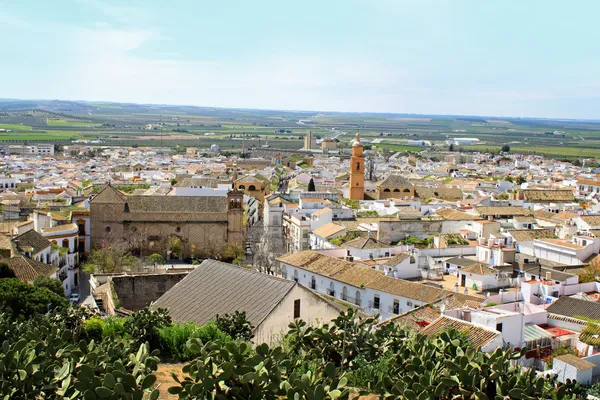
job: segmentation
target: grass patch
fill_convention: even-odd
[[[33,127],[25,125],[17,124],[0,124],[0,129],[19,130],[31,130],[32,128]]]
[[[97,123],[82,121],[71,121],[60,119],[48,119],[47,121],[47,125],[50,126],[55,126],[62,127],[60,126],[69,127],[92,127],[99,126],[103,125],[101,123]]]

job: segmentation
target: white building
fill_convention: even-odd
[[[378,316],[383,320],[451,295],[451,291],[388,276],[384,273],[375,269],[355,264],[351,262],[326,255],[313,251],[305,251],[293,254],[289,254],[278,259],[281,263],[282,273],[285,278],[295,281],[317,292],[334,297],[341,301],[356,305],[361,310],[366,313]],[[473,295],[473,299],[480,299]]]
[[[582,265],[591,257],[598,254],[600,249],[600,239],[589,236],[574,236],[571,240],[555,239],[535,239],[533,244],[534,248],[534,256],[538,258],[551,261],[557,263],[567,265]]]
[[[460,146],[461,145],[471,145],[479,142],[480,140],[477,138],[464,138],[460,137],[462,138],[452,138],[447,140],[447,144],[451,145],[451,144]]]

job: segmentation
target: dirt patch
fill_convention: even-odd
[[[182,369],[184,364],[180,363],[172,364],[166,364],[160,363],[156,372],[157,380],[156,384],[160,392],[159,400],[174,400],[178,399],[178,395],[170,395],[168,392],[168,388],[177,385],[171,374],[174,373],[182,378],[183,376]]]

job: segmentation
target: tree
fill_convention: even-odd
[[[505,153],[511,152],[510,151],[510,146],[507,144],[506,144],[502,146],[501,151]]]
[[[6,263],[0,263],[0,279],[5,278],[15,278],[15,274],[14,273]]]
[[[85,273],[92,273],[96,272],[109,273],[118,273],[131,270],[135,270],[139,266],[140,261],[130,253],[126,244],[127,243],[114,243],[110,245],[107,244],[92,251],[83,265],[82,268]]]
[[[251,340],[254,336],[253,332],[254,326],[247,320],[245,311],[243,312],[235,311],[234,313],[221,316],[217,315],[216,318],[216,324],[217,328],[235,340]]]
[[[64,289],[62,284],[58,280],[48,277],[40,275],[40,276],[36,277],[33,282],[33,286],[39,288],[46,288],[52,292],[60,296],[64,296]]]
[[[164,260],[163,256],[157,253],[152,253],[148,258],[149,262],[153,264],[154,265],[160,265],[164,264]]]
[[[315,192],[316,190],[314,180],[315,179],[311,178],[308,184],[308,192]]]
[[[520,185],[526,182],[526,179],[522,176],[518,176],[516,180],[516,182],[519,186]]]
[[[178,237],[173,237],[169,239],[168,243],[168,247],[171,252],[171,258],[178,258],[181,256],[183,249],[183,244],[180,238]]]
[[[50,309],[63,309],[68,307],[68,301],[64,296],[60,296],[44,287],[38,288],[26,283],[13,278],[8,279],[0,279],[0,313],[6,313],[10,315],[14,318],[28,318],[46,313]]]
[[[223,249],[221,258],[223,261],[230,262],[237,260],[241,257],[243,257],[244,253],[243,249],[239,245],[232,243],[228,243]]]
[[[284,247],[282,238],[276,236],[275,231],[265,231],[263,224],[259,222],[248,229],[247,236],[247,243],[249,244],[252,257],[252,262],[250,267],[260,272],[273,275],[280,275],[280,265],[276,258],[284,253]]]
[[[455,148],[453,143],[451,143],[448,148],[448,151],[453,152],[454,152]]]

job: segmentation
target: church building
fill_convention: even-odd
[[[245,237],[243,219],[243,194],[235,189],[222,196],[158,196],[126,195],[109,184],[95,197],[90,202],[91,236],[92,247],[118,245],[123,246],[136,255],[145,256],[155,253],[163,255],[166,259],[196,257],[214,257],[220,255],[227,244],[234,244],[243,247]]]

